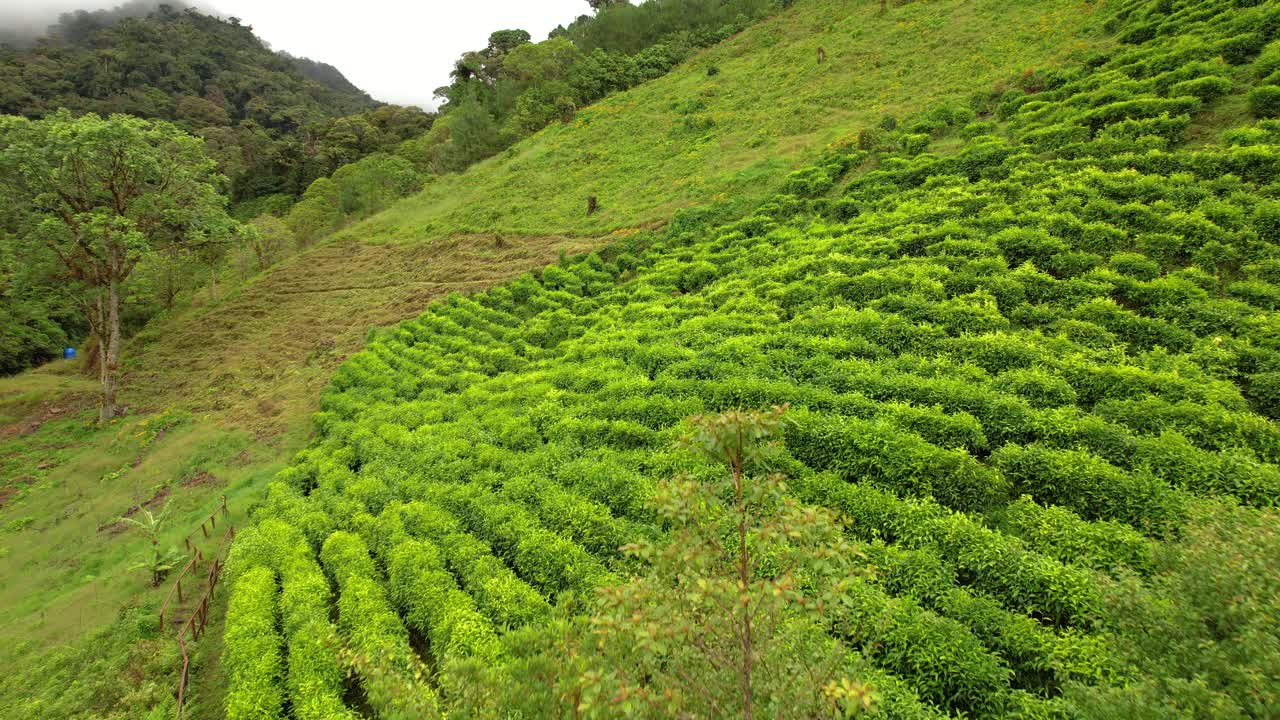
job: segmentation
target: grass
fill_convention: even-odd
[[[131,567],[147,556],[147,540],[117,523],[119,517],[140,506],[158,512],[168,504],[171,513],[162,536],[162,546],[182,547],[182,541],[217,505],[219,495],[226,494],[237,523],[260,486],[289,457],[281,448],[255,442],[250,433],[229,430],[206,417],[169,413],[130,418],[104,430],[96,430],[91,410],[46,423],[29,434],[31,444],[74,445],[70,454],[61,462],[12,492],[0,514],[0,628],[0,661],[11,667],[42,668],[41,657],[49,648],[79,649],[92,656],[93,646],[85,641],[116,620],[122,607],[139,606],[154,610],[168,590],[169,583],[149,588],[146,571]],[[4,684],[0,705],[42,686],[36,676]],[[218,538],[205,540],[198,531],[195,539],[211,552]]]
[[[698,55],[663,78],[616,95],[580,112],[570,124],[557,124],[463,174],[439,178],[418,195],[346,231],[344,236],[372,242],[414,243],[458,232],[597,235],[667,219],[679,208],[719,201],[752,208],[786,173],[814,157],[825,145],[879,123],[886,114],[898,117],[949,101],[966,102],[969,96],[1023,70],[1051,65],[1101,42],[1091,30],[1092,10],[1088,4],[1022,0],[943,0],[905,4],[881,16],[873,0],[808,0]],[[589,217],[585,211],[588,195],[599,197],[601,212]],[[817,64],[817,48],[826,49],[826,63]]]

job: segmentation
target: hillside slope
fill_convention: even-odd
[[[725,224],[706,212],[681,212],[655,237],[630,239],[471,297],[453,296],[400,326],[379,332],[333,376],[315,420],[319,438],[277,477],[233,551],[234,589],[226,628],[227,714],[344,715],[352,705],[343,670],[352,671],[373,714],[478,702],[478,716],[591,712],[626,717],[623,694],[586,709],[554,682],[562,647],[537,655],[556,602],[623,580],[635,567],[620,547],[663,534],[648,501],[664,477],[724,472],[674,446],[685,416],[733,408],[793,404],[781,466],[798,498],[842,513],[869,566],[827,610],[822,627],[851,651],[842,672],[877,689],[871,715],[889,718],[1275,718],[1280,703],[1280,203],[1280,3],[1126,0],[1105,9],[1120,46],[1023,77],[1006,93],[973,97],[982,119],[943,105],[824,151],[745,217]],[[469,692],[477,664],[493,674],[488,692]],[[657,646],[667,638],[645,623],[636,641]],[[635,672],[642,687],[662,669],[642,665]]]
[[[757,203],[784,174],[831,142],[877,124],[886,116],[899,117],[950,101],[965,102],[970,94],[1008,79],[1011,72],[1047,67],[1092,45],[1092,9],[1086,4],[1007,0],[907,2],[881,17],[876,2],[860,0],[806,0],[697,56],[664,77],[580,111],[571,123],[552,125],[534,137],[462,174],[437,179],[423,193],[350,230],[349,236],[377,242],[415,242],[456,232],[592,235],[666,219],[678,208],[721,201],[743,211]],[[588,217],[585,204],[590,195],[599,197],[600,213]],[[827,61],[818,63],[817,49],[824,48]]]
[[[869,1],[800,0],[782,16],[749,30],[670,75],[582,111],[575,123],[551,128],[467,173],[442,179],[420,196],[349,230],[333,242],[301,254],[238,291],[153,322],[126,352],[129,376],[122,392],[136,416],[106,431],[94,431],[60,388],[76,386],[54,367],[15,378],[0,387],[1,401],[40,412],[3,446],[5,467],[21,469],[5,483],[16,490],[0,510],[6,547],[65,546],[66,553],[43,558],[24,552],[0,553],[0,576],[31,580],[9,590],[24,600],[0,618],[0,636],[25,638],[5,660],[30,671],[3,685],[3,703],[45,702],[109,717],[130,711],[127,679],[161,642],[141,611],[112,618],[125,602],[153,608],[165,589],[140,592],[127,569],[142,548],[142,539],[98,531],[120,513],[169,491],[177,509],[164,541],[177,543],[222,492],[228,493],[237,520],[262,489],[266,478],[306,441],[319,392],[334,368],[363,344],[369,326],[396,323],[449,291],[471,292],[624,237],[644,248],[673,210],[710,199],[712,216],[741,215],[830,140],[949,99],[961,105],[1013,69],[1041,67],[1106,40],[1092,31],[1093,9],[1050,2],[950,1],[904,5],[881,19]],[[585,194],[599,194],[603,212],[585,217]],[[41,620],[49,608],[64,608],[74,623]],[[162,681],[137,703],[163,702],[167,688]],[[220,697],[199,703],[209,718],[221,716]],[[88,672],[96,681],[65,693],[66,684]],[[50,645],[78,637],[71,646],[50,657]],[[816,46],[826,47],[829,62],[816,66]],[[990,61],[959,72],[971,56]],[[208,472],[218,483],[187,482]],[[157,659],[147,678],[169,667]],[[91,635],[109,625],[107,641]],[[709,57],[721,71],[707,75]],[[770,102],[755,102],[771,86]]]
[[[306,366],[313,353],[339,340],[338,361],[356,348],[367,326],[392,322],[415,313],[425,298],[422,283],[458,282],[434,286],[443,291],[472,289],[519,266],[486,273],[485,256],[534,257],[524,267],[539,267],[548,252],[581,251],[667,221],[674,210],[706,200],[724,205],[720,214],[738,216],[782,182],[784,174],[828,143],[879,122],[884,115],[916,111],[947,101],[960,103],[1008,75],[1000,69],[1042,67],[1093,43],[1088,7],[1063,8],[1056,3],[995,0],[909,4],[882,18],[863,0],[807,0],[699,57],[664,77],[583,110],[573,124],[551,127],[465,173],[439,178],[422,193],[340,233],[333,246],[320,247],[271,272],[234,299],[181,314],[148,330],[131,362],[141,403],[164,404],[165,388],[178,387],[189,398],[256,398],[283,375]],[[704,117],[715,118],[710,129],[684,136],[672,129]],[[586,194],[601,197],[601,213],[586,215]],[[219,342],[224,332],[255,339],[241,344]],[[815,47],[826,44],[829,61],[818,68]],[[706,77],[710,63],[722,67],[720,76]],[[271,368],[267,377],[252,378],[257,368]],[[691,116],[680,108],[706,105]]]

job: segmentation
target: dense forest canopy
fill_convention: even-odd
[[[230,178],[236,200],[272,192],[300,194],[311,181],[350,161],[351,147],[335,152],[323,143],[334,120],[372,110],[377,104],[331,67],[273,52],[235,17],[223,20],[192,9],[163,4],[144,16],[136,16],[136,3],[123,15],[81,12],[65,15],[48,36],[27,49],[0,49],[0,113],[39,117],[64,107],[75,113],[124,114],[171,121],[207,141],[224,174]]]

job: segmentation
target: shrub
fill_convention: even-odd
[[[927,150],[931,141],[930,135],[925,134],[904,134],[901,140],[903,152],[909,156],[919,155]]]
[[[1002,477],[963,452],[942,449],[928,443],[913,433],[902,432],[889,423],[797,414],[797,419],[788,435],[788,446],[796,458],[818,470],[830,470],[851,481],[871,480],[901,492],[922,497],[934,496],[945,506],[971,510],[989,507],[1007,496],[1008,486]]]
[[[1139,280],[1152,280],[1158,277],[1160,273],[1160,267],[1158,263],[1143,255],[1136,253],[1118,253],[1111,256],[1109,264],[1111,268],[1120,273]]]
[[[1223,41],[1220,45],[1220,50],[1223,58],[1229,65],[1240,65],[1250,62],[1263,48],[1266,42],[1266,38],[1262,34],[1250,32],[1234,36]]]
[[[706,261],[696,261],[681,269],[678,282],[679,289],[683,292],[695,292],[714,280],[718,274],[718,268],[713,264]]]
[[[613,576],[580,546],[543,528],[519,505],[503,501],[489,493],[469,488],[457,488],[441,485],[427,488],[428,497],[453,511],[474,534],[489,541],[497,552],[514,567],[532,584],[551,596],[568,591],[587,594]]]
[[[244,572],[235,583],[228,606],[224,639],[226,649],[223,660],[229,678],[226,699],[226,715],[231,720],[282,716],[284,703],[282,684],[284,673],[281,652],[283,641],[278,630],[279,611],[276,578],[271,570],[261,565]]]
[[[1233,86],[1231,80],[1225,77],[1210,75],[1184,81],[1175,84],[1169,89],[1169,94],[1173,96],[1192,96],[1197,97],[1204,101],[1209,102],[1230,93]]]
[[[354,720],[359,716],[347,708],[342,700],[345,692],[346,675],[335,654],[339,641],[332,625],[326,618],[302,625],[290,634],[288,644],[288,662],[287,683],[292,714],[300,720]]]
[[[998,599],[1007,606],[1058,624],[1086,627],[1094,622],[1101,612],[1099,590],[1091,574],[1029,551],[1017,540],[993,530],[963,513],[950,513],[934,503],[899,499],[888,493],[869,486],[849,483],[831,474],[824,474],[795,483],[797,492],[805,501],[839,509],[851,519],[850,531],[869,541],[877,538],[909,548],[936,548],[940,556],[952,564],[976,590]]]
[[[477,609],[471,597],[458,588],[452,576],[444,567],[439,549],[424,541],[406,540],[395,547],[386,556],[391,597],[403,613],[407,623],[430,639],[432,650],[438,662],[472,659],[491,665],[497,663],[504,651],[493,626]]]
[[[1023,496],[999,512],[997,516],[1033,549],[1068,564],[1079,564],[1099,570],[1112,571],[1123,566],[1148,574],[1153,570],[1155,543],[1126,525],[1105,521],[1090,522],[1063,508],[1039,505],[1028,496]]]
[[[790,173],[783,185],[783,192],[806,198],[813,198],[821,196],[830,190],[834,182],[833,178],[820,167],[809,167]]]
[[[1088,519],[1113,520],[1125,523],[1153,535],[1168,535],[1186,519],[1186,500],[1162,482],[1148,475],[1128,473],[1087,453],[1073,450],[1053,450],[1041,447],[1008,445],[994,452],[990,461],[1011,480],[1015,492],[1027,494],[1043,503],[1059,505],[1073,510]]]
[[[427,671],[410,646],[408,634],[398,616],[392,609],[381,586],[369,577],[348,575],[338,600],[338,625],[349,647],[349,662],[360,675],[368,702],[381,717],[440,717],[435,691],[426,683]],[[331,573],[339,570],[326,564]]]
[[[850,589],[834,620],[836,633],[861,645],[878,664],[897,675],[910,680],[923,698],[941,706],[961,711],[981,712],[996,703],[1000,690],[1008,686],[1010,671],[1000,660],[985,649],[980,641],[961,624],[923,609],[909,599],[889,597],[865,582],[856,582]]]
[[[1280,420],[1280,372],[1272,371],[1251,375],[1248,379],[1246,395],[1261,414],[1276,420]]]
[[[1049,408],[1075,404],[1077,397],[1076,392],[1067,381],[1060,377],[1042,369],[1022,369],[1005,372],[999,378],[999,384],[1008,391],[1028,401],[1034,408]]]
[[[1266,118],[1280,117],[1280,86],[1272,85],[1264,85],[1252,89],[1248,96],[1249,109],[1255,116]]]

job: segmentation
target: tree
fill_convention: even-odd
[[[468,103],[446,116],[445,124],[449,130],[449,141],[444,154],[444,161],[447,168],[456,171],[461,171],[473,163],[490,156],[499,151],[502,147],[499,129],[490,113],[476,103]]]
[[[660,484],[654,498],[662,525],[673,529],[664,543],[644,542],[623,548],[647,567],[638,578],[603,589],[587,622],[563,618],[536,630],[538,637],[516,635],[508,641],[514,656],[504,673],[459,662],[460,714],[484,716],[513,710],[526,717],[848,718],[870,708],[876,695],[869,685],[851,678],[857,671],[848,649],[827,633],[831,613],[849,594],[849,588],[868,572],[860,551],[846,541],[842,527],[826,509],[802,506],[788,496],[782,476],[768,472],[777,455],[785,408],[768,411],[735,411],[693,418],[681,445],[713,463],[691,476],[679,476]]]
[[[100,423],[117,415],[116,399],[121,349],[121,307],[134,268],[150,254],[178,243],[195,252],[233,239],[237,224],[225,213],[225,201],[216,187],[221,181],[200,140],[184,133],[169,123],[115,115],[105,119],[93,114],[74,118],[65,110],[39,120],[0,116],[0,189],[12,209],[20,242],[39,243],[53,253],[85,292],[81,303],[92,337],[98,348],[102,397]]]
[[[802,506],[787,495],[783,477],[768,471],[776,454],[786,408],[769,411],[735,411],[693,418],[681,445],[722,468],[704,478],[677,477],[659,486],[656,498],[659,514],[674,529],[667,543],[639,543],[626,550],[647,563],[650,572],[632,581],[603,591],[602,609],[591,619],[597,646],[606,661],[598,679],[644,714],[662,718],[687,713],[700,717],[845,717],[869,705],[870,688],[841,678],[847,651],[825,634],[824,614],[843,597],[852,578],[866,569],[855,564],[861,553],[847,542],[840,526],[827,510]]]
[[[626,0],[587,0],[593,11],[598,13],[603,10],[618,5],[629,5],[630,3]]]

